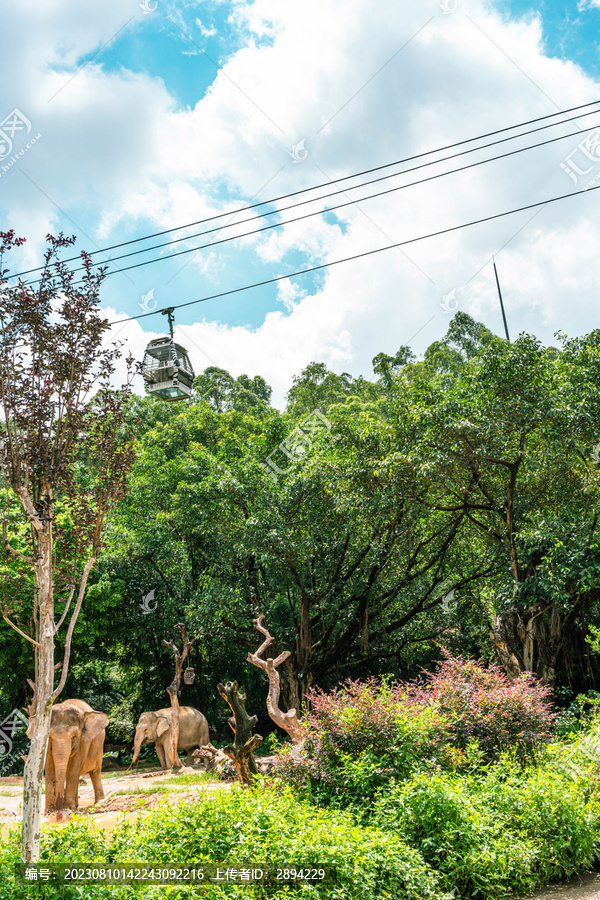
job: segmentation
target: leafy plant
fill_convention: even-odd
[[[306,792],[318,803],[368,810],[378,789],[390,781],[405,779],[418,769],[470,770],[495,757],[505,748],[514,748],[523,756],[551,738],[554,715],[550,700],[551,692],[528,673],[512,684],[497,666],[484,667],[480,662],[451,657],[445,650],[445,657],[435,672],[416,684],[390,686],[380,685],[374,678],[364,682],[352,681],[328,693],[317,689],[310,692],[311,711],[302,720],[304,738],[301,744],[283,746],[275,765],[276,773],[286,782]]]
[[[311,711],[302,720],[304,738],[301,745],[285,745],[275,763],[275,771],[284,781],[311,794],[313,799],[336,806],[352,805],[368,809],[378,788],[392,779],[406,778],[419,764],[451,764],[447,751],[449,732],[444,718],[431,706],[406,701],[399,689],[381,685],[373,678],[365,682],[351,681],[329,693],[317,690],[310,692]]]
[[[503,749],[515,747],[525,754],[541,743],[551,741],[556,715],[553,710],[551,689],[543,685],[528,671],[512,683],[500,667],[492,665],[486,667],[479,661],[455,658],[443,649],[444,659],[438,663],[435,672],[427,674],[421,682],[407,687],[405,697],[410,701],[420,704],[430,704],[447,720],[454,745],[464,747],[476,740],[489,759],[493,758]]]
[[[440,873],[442,888],[457,891],[461,897],[498,898],[514,892],[521,894],[553,879],[566,877],[591,865],[599,852],[600,808],[596,799],[587,797],[567,774],[562,774],[551,765],[531,766],[525,769],[514,759],[505,757],[486,771],[468,775],[417,773],[403,784],[396,784],[378,799],[373,820],[379,827],[394,830],[421,854]]]
[[[347,813],[318,809],[297,800],[289,789],[278,792],[261,787],[250,790],[234,789],[174,807],[166,803],[142,819],[119,824],[109,837],[81,821],[43,833],[42,860],[94,863],[142,860],[152,866],[172,865],[176,861],[199,865],[215,863],[224,867],[317,868],[328,869],[328,877],[320,884],[274,884],[206,885],[202,889],[203,900],[222,900],[231,897],[243,900],[271,900],[292,895],[300,900],[386,900],[391,897],[406,900],[442,900],[437,877],[416,850],[409,847],[395,834],[371,828],[358,828]],[[0,900],[26,900],[30,887],[14,884],[14,864],[18,858],[14,831],[0,846]],[[140,897],[137,886],[95,886],[85,887],[85,896],[123,900]],[[42,886],[38,896],[59,900],[78,896],[74,890]],[[152,889],[159,897],[182,898],[182,887],[163,885]]]

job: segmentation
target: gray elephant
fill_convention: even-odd
[[[45,763],[45,812],[61,811],[63,807],[76,809],[78,805],[78,789],[80,775],[90,773],[96,802],[104,798],[101,775],[105,729],[108,723],[108,718],[105,713],[96,711],[84,701],[74,699],[55,704],[52,709],[49,739]],[[31,715],[27,736],[32,739],[35,717]]]
[[[142,713],[137,724],[134,741],[134,753],[132,764],[137,763],[142,743],[150,743],[155,742],[157,755],[162,769],[172,768],[170,749],[171,729],[171,708],[165,708],[155,711]],[[196,709],[191,707],[180,707],[179,718],[179,729],[178,752],[187,751],[187,766],[192,764],[191,750],[209,743],[209,730],[207,721],[204,715]]]

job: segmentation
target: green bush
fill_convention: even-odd
[[[549,765],[553,766],[556,770],[566,775],[575,782],[583,793],[588,796],[597,789],[600,782],[600,710],[597,705],[594,711],[578,722],[577,730],[568,734],[567,739],[555,742],[546,748],[543,757]]]
[[[505,758],[487,770],[460,776],[450,773],[440,773],[434,776],[418,773],[379,797],[372,822],[383,829],[396,830],[440,875],[444,890],[458,889],[459,896],[492,899],[512,893],[524,893],[555,878],[565,877],[591,866],[600,851],[600,807],[594,794],[587,798],[574,780],[548,764],[523,768],[519,762]]]
[[[219,900],[226,897],[267,900],[292,895],[299,900],[322,898],[333,900],[393,900],[442,900],[435,873],[425,864],[418,851],[408,847],[396,833],[357,827],[347,813],[325,810],[297,800],[289,789],[278,791],[260,786],[252,790],[234,789],[220,792],[212,797],[173,807],[166,805],[146,817],[122,824],[107,838],[79,822],[60,829],[44,830],[44,859],[48,861],[141,861],[156,865],[224,863],[237,868],[246,865],[313,867],[317,865],[334,868],[337,873],[336,883],[275,888],[256,885],[215,885],[201,891],[202,900]],[[0,900],[20,900],[28,896],[28,887],[15,885],[13,867],[18,855],[16,836],[0,847]],[[120,899],[139,897],[140,889],[133,886],[114,888],[84,886],[84,897],[112,897]],[[146,897],[187,897],[187,888],[162,886],[143,886]],[[62,893],[46,886],[37,896],[49,898],[73,898],[81,896],[70,888]]]
[[[453,657],[443,649],[444,659],[421,682],[388,686],[373,678],[364,682],[350,681],[328,693],[316,689],[309,692],[310,709],[301,722],[303,737],[301,744],[283,746],[275,765],[275,771],[282,780],[309,795],[314,802],[335,807],[352,807],[358,815],[368,816],[376,792],[390,781],[405,779],[418,770],[469,770],[494,759],[506,748],[514,749],[524,759],[532,756],[538,748],[551,739],[555,717],[550,690],[528,672],[512,684],[497,666],[484,667],[480,662]]]

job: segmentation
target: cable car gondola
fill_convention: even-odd
[[[147,393],[155,395],[164,400],[171,401],[186,399],[191,396],[194,377],[194,371],[185,348],[173,341],[173,307],[161,311],[168,317],[170,334],[150,341],[146,348],[143,361],[142,372]]]

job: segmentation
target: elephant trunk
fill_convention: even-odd
[[[145,734],[144,730],[137,727],[134,740],[134,755],[132,759],[132,764],[136,764],[138,761],[142,743],[144,743]]]
[[[61,811],[64,806],[66,787],[67,769],[71,751],[71,745],[70,740],[64,742],[53,740],[52,745],[52,755],[54,766],[54,789],[53,796],[51,800],[51,809],[54,811]],[[48,784],[45,789],[48,791]]]

